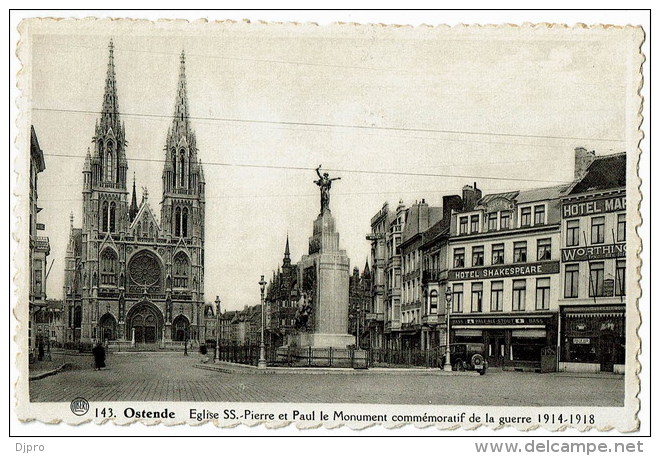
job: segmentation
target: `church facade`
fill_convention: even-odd
[[[64,293],[67,318],[67,338],[69,342],[109,342],[151,345],[163,347],[172,342],[197,341],[203,339],[205,181],[201,162],[197,158],[196,137],[190,123],[186,90],[185,55],[181,54],[179,79],[173,117],[164,146],[163,185],[159,214],[152,208],[146,188],[138,205],[134,177],[129,201],[127,146],[124,125],[120,118],[115,77],[114,48],[111,41],[102,111],[94,131],[92,149],[88,149],[83,171],[83,205],[82,228],[75,228],[71,215],[71,232],[66,256]]]

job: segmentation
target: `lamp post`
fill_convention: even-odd
[[[216,325],[215,330],[216,334],[215,355],[215,363],[219,363],[220,359],[219,358],[219,343],[220,339],[219,324],[220,307],[221,301],[219,296],[216,296],[215,305],[216,303]]]
[[[258,361],[258,368],[262,369],[267,367],[267,363],[265,357],[264,326],[265,328],[265,318],[264,297],[265,287],[267,283],[264,279],[264,275],[262,275],[259,283],[260,287],[261,295],[261,334],[260,353],[260,357]]]
[[[452,292],[451,287],[448,286],[445,293],[446,301],[446,339],[445,343],[446,347],[445,354],[445,363],[443,367],[443,371],[452,371],[452,368],[450,354],[450,318],[452,299]]]

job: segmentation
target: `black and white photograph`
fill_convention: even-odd
[[[213,424],[220,428],[242,424],[349,426],[432,426],[442,429],[499,428],[633,431],[639,427],[640,279],[639,147],[644,30],[638,26],[405,26],[338,23],[331,25],[229,21],[209,22],[34,18],[20,22],[19,75],[16,208],[15,305],[17,356],[16,412],[21,420],[69,423]]]

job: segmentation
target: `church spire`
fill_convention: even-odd
[[[127,163],[125,152],[126,144],[123,125],[119,117],[119,109],[115,70],[114,51],[114,43],[111,39],[108,50],[109,54],[101,114],[95,125],[95,134],[93,140],[95,145],[91,162],[92,166],[91,173],[91,186],[95,187],[99,182],[110,183],[117,188],[126,189]]]
[[[131,204],[129,210],[129,218],[130,222],[133,222],[138,211],[138,206],[136,200],[136,191],[135,172],[134,174]]]
[[[164,193],[175,193],[182,190],[188,194],[191,190],[198,193],[201,174],[199,163],[197,158],[196,137],[191,125],[187,93],[186,70],[186,53],[182,51],[180,58],[179,75],[172,123],[168,131],[165,148],[166,154],[166,161],[163,171],[163,181]]]
[[[175,107],[172,128],[172,132],[176,137],[180,137],[182,135],[188,136],[191,132],[189,122],[189,117],[187,93],[185,67],[185,52],[182,50],[180,57],[180,62],[179,77]]]
[[[108,129],[111,128],[117,136],[122,128],[119,119],[119,109],[116,82],[114,56],[114,44],[111,38],[109,45],[109,57],[105,85],[101,118],[100,124],[103,133],[107,133]]]
[[[283,263],[283,267],[287,267],[291,265],[290,253],[289,242],[289,238],[287,233],[287,235],[286,244],[284,254]]]

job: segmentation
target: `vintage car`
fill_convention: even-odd
[[[478,371],[481,375],[485,375],[488,365],[484,355],[485,351],[485,347],[484,344],[478,343],[455,343],[449,345],[450,353],[450,359],[453,371],[473,370]]]

